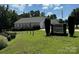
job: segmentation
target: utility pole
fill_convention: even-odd
[[[63,7],[61,10],[61,16],[63,20]]]

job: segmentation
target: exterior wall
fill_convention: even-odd
[[[19,29],[23,28],[23,29],[29,26],[27,25],[29,24],[21,23],[16,23],[15,25],[14,23],[14,27],[15,29]]]
[[[44,20],[40,22],[40,28],[43,29],[45,28],[44,24]]]
[[[14,26],[15,29],[24,29],[33,28],[35,26],[40,26],[40,23],[36,22],[31,22],[33,23],[15,23]]]
[[[44,21],[46,19],[42,20],[41,22],[33,22],[29,23],[31,22],[27,23],[15,23],[14,26],[15,29],[25,29],[30,28],[34,26],[40,26],[41,29],[44,29],[45,28]],[[51,20],[51,24],[59,24],[59,22],[55,19],[56,20]]]

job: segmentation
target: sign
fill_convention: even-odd
[[[67,35],[66,30],[66,24],[51,24],[51,34],[54,35]]]
[[[61,24],[56,24],[54,25],[53,26],[53,32],[56,33],[63,33],[64,32],[63,29],[63,25]]]

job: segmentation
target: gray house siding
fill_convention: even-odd
[[[15,22],[14,24],[14,28],[17,29],[22,29],[33,28],[35,26],[40,26],[40,28],[44,29],[45,27],[44,28],[44,23],[45,17],[33,17],[29,18],[22,18]],[[58,19],[53,19],[55,20],[51,20],[51,24],[58,24],[60,23],[56,20]]]
[[[23,18],[19,20],[14,23],[14,28],[17,29],[22,29],[33,28],[35,26],[40,26],[38,27],[43,28],[44,27],[43,22],[45,18],[46,17],[34,17],[30,18]]]
[[[29,24],[27,23],[17,23],[15,24],[14,25],[15,29],[22,29],[23,28],[24,29],[29,27]]]

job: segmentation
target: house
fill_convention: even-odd
[[[17,29],[22,29],[33,28],[35,25],[37,27],[44,28],[44,23],[43,23],[45,19],[45,17],[31,17],[29,18],[22,18],[15,22],[14,24],[14,28]]]
[[[29,18],[22,18],[15,22],[14,24],[14,28],[17,29],[24,29],[36,27],[44,28],[44,23],[45,17],[31,17]],[[52,20],[51,22],[52,24],[55,23],[60,23],[56,20]]]

